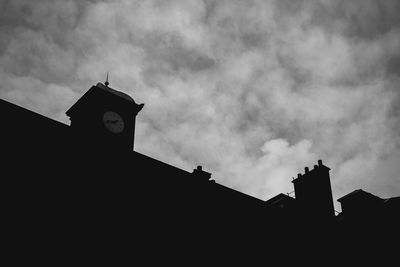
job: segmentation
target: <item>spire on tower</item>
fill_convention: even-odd
[[[109,73],[107,71],[106,79],[105,84],[104,82],[105,86],[109,87],[108,86],[109,84],[108,77]]]

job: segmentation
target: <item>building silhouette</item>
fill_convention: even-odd
[[[320,159],[311,171],[307,166],[304,173],[292,180],[296,197],[281,193],[266,201],[258,199],[217,183],[209,172],[198,166],[189,172],[134,151],[135,119],[145,104],[137,104],[131,97],[104,84],[99,83],[91,88],[66,112],[72,122],[69,126],[0,99],[0,107],[2,123],[2,177],[4,204],[4,229],[10,236],[8,246],[29,257],[47,257],[51,254],[59,259],[81,256],[102,258],[101,254],[115,251],[151,261],[155,258],[174,259],[189,255],[194,259],[207,259],[213,256],[227,255],[227,259],[235,259],[235,255],[252,255],[256,258],[266,257],[280,259],[281,255],[291,255],[295,261],[312,258],[316,255],[346,257],[357,248],[364,252],[372,249],[376,252],[381,246],[364,244],[388,242],[389,238],[398,232],[399,197],[383,199],[361,190],[357,190],[337,200],[342,204],[342,213],[335,215],[328,167]]]

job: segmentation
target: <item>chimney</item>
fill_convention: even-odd
[[[314,171],[310,172],[309,168],[305,166],[305,175],[298,174],[298,178],[292,181],[294,188],[296,200],[301,207],[302,211],[306,212],[307,216],[325,218],[333,218],[335,214],[334,211],[333,200],[331,186],[329,172],[330,169],[322,164],[322,160],[318,160],[318,165],[314,165]]]
[[[203,180],[208,180],[206,181],[210,180],[211,176],[211,173],[207,172],[202,170],[202,166],[200,165],[198,166],[197,167],[197,168],[193,170],[192,174],[197,177],[198,177]]]

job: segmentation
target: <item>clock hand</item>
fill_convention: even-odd
[[[118,122],[118,120],[106,120],[106,123],[110,123],[114,124]]]

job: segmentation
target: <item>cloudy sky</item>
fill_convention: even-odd
[[[265,200],[279,193],[293,191],[291,179],[306,166],[312,167],[320,158],[330,168],[334,199],[360,188],[382,197],[400,196],[400,0],[226,0],[123,0],[119,1],[45,0],[0,0],[0,97],[67,124],[66,110],[92,85],[105,79],[106,72],[110,71],[110,86],[129,94],[139,103],[146,103],[137,120],[136,147],[137,151],[190,171],[198,164],[211,173],[217,182]]]

